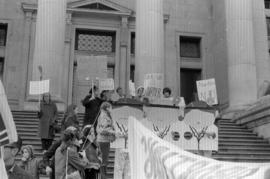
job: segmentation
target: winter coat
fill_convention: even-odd
[[[34,146],[28,145],[24,146],[23,146],[21,150],[23,151],[25,149],[28,151],[29,155],[29,159],[25,161],[21,161],[19,165],[22,168],[30,174],[36,179],[39,179],[39,173],[41,173],[42,169],[41,162],[41,158],[40,160],[35,157],[33,147]]]
[[[115,139],[115,129],[113,124],[113,120],[111,118],[106,112],[102,111],[98,119],[97,130],[96,128],[97,134],[97,142],[113,142]]]
[[[57,125],[57,118],[58,114],[56,104],[52,102],[48,103],[41,103],[40,107],[39,118],[39,135],[41,139],[54,139],[55,129]]]
[[[69,115],[63,119],[62,124],[62,131],[71,126],[75,126],[74,127],[79,129],[79,121],[77,117],[77,115]]]
[[[8,172],[7,170],[8,179],[34,179],[31,175],[17,165],[15,164]]]
[[[66,166],[67,152],[67,148],[64,144],[60,144],[62,145],[56,150],[55,157],[55,178],[58,179],[65,179],[66,173]],[[79,171],[80,173],[84,173],[84,169],[90,164],[80,158],[78,152],[74,151],[73,149],[69,149],[68,152],[68,164],[67,173],[70,174],[76,171]]]
[[[102,163],[102,159],[101,152],[100,148],[97,142],[96,141],[92,142],[91,142],[87,139],[84,138],[83,141],[84,139],[85,144],[83,149],[81,150],[85,150],[87,159],[89,160],[89,162],[101,164]]]
[[[41,167],[40,162],[42,160],[38,160],[38,159],[34,157],[35,158],[32,158],[26,161],[20,163],[19,166],[34,177],[34,179],[39,179],[39,172],[41,171]]]
[[[102,104],[103,100],[101,100],[101,99],[97,97],[95,99],[91,99],[90,101],[91,95],[86,96],[82,101],[82,104],[85,108],[85,113],[83,126],[90,124],[93,124],[98,114],[100,109],[100,105]]]

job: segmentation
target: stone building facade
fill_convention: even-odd
[[[164,84],[172,89],[174,95],[184,96],[187,102],[191,101],[196,90],[195,81],[201,79],[216,78],[219,105],[233,109],[240,108],[257,100],[258,91],[265,80],[270,80],[270,62],[268,49],[267,28],[267,18],[270,14],[263,0],[163,0],[164,45]],[[54,36],[49,36],[59,40],[63,36],[63,46],[54,44],[58,55],[53,59],[43,60],[46,65],[44,78],[54,78],[58,79],[52,83],[55,87],[52,92],[53,97],[58,103],[60,110],[64,109],[66,104],[75,103],[79,105],[81,99],[88,91],[91,84],[91,75],[99,72],[115,79],[115,86],[120,86],[127,92],[129,79],[134,81],[136,68],[135,62],[136,38],[136,0],[68,0],[66,10],[65,27],[55,24],[58,28],[58,32],[53,32]],[[37,79],[37,67],[35,63],[34,51],[37,47],[42,53],[42,48],[37,45],[42,39],[36,39],[37,19],[37,0],[0,0],[0,77],[4,84],[11,107],[18,110],[30,110],[35,109],[37,97],[29,95],[29,81]],[[107,68],[103,70],[98,61],[105,61]],[[151,68],[152,64],[146,61],[145,66]],[[45,21],[39,24],[46,24]],[[44,29],[45,25],[39,28]]]

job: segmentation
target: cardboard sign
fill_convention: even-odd
[[[129,84],[129,94],[132,96],[136,96],[136,92],[135,85],[130,79]]]
[[[114,90],[114,79],[110,78],[106,78],[108,79],[101,79],[97,80],[99,81],[99,88],[100,92],[104,90]]]
[[[38,95],[42,94],[47,93],[50,91],[50,80],[45,80],[41,81],[30,81],[30,89],[29,94],[32,95]]]
[[[162,96],[162,92],[164,84],[164,75],[160,73],[155,73],[151,74],[146,74],[145,76],[144,83],[144,87],[145,91],[144,95],[151,98],[161,98]]]
[[[216,89],[215,79],[210,79],[206,80],[201,80],[196,82],[197,86],[197,88],[199,100],[204,101],[209,105],[213,105],[218,104],[217,98],[217,94]]]
[[[174,179],[178,178],[189,179],[202,179],[207,178],[220,179],[218,178],[227,179],[234,179],[238,178],[253,179],[270,179],[270,169],[269,164],[258,163],[254,164],[248,163],[244,163],[224,162],[218,161],[190,153],[158,137],[152,132],[146,128],[138,121],[133,117],[129,117],[129,139],[128,146],[130,161],[130,167],[131,179]]]

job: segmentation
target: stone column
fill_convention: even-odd
[[[257,94],[256,66],[254,44],[253,22],[252,3],[253,0],[225,0],[226,16],[226,25],[227,37],[228,59],[228,73],[229,101],[229,105],[231,109],[235,109],[243,107],[243,105],[248,104],[256,100]]]
[[[257,1],[253,1],[253,19],[254,35],[255,53],[257,68],[257,78],[258,90],[263,84],[264,80],[270,80],[270,65],[268,47],[267,31],[266,22],[265,11],[264,0],[255,0]]]
[[[143,85],[144,76],[148,73],[164,73],[164,29],[163,6],[163,0],[136,0],[136,33],[135,64],[135,83],[136,87]]]
[[[25,13],[25,17],[24,30],[23,47],[21,59],[23,61],[22,64],[24,64],[20,67],[22,67],[22,74],[27,74],[28,64],[29,66],[30,50],[30,45],[32,29],[31,27],[32,25],[32,19],[33,13],[32,11],[28,11],[26,12]],[[20,109],[23,109],[24,106],[25,94],[27,94],[27,83],[25,83],[24,82],[23,87],[20,91]],[[21,77],[21,81],[27,81],[27,75],[22,75]]]
[[[122,87],[124,93],[128,92],[127,91],[127,87],[129,76],[129,70],[127,61],[128,47],[128,40],[129,36],[128,25],[128,17],[122,17],[120,35],[120,64],[119,77],[120,87]]]
[[[41,66],[43,71],[43,79],[50,79],[50,91],[54,99],[62,100],[62,80],[63,64],[65,41],[66,12],[66,0],[38,0],[38,6],[36,27],[35,44],[33,62],[33,67],[32,80],[39,80],[39,72],[38,67]]]

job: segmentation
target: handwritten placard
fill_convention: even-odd
[[[155,73],[151,74],[146,74],[145,77],[144,82],[145,96],[149,97],[158,98],[162,97],[162,92],[164,84],[163,83],[164,79],[164,75],[161,73]]]
[[[206,80],[201,80],[196,82],[197,86],[197,88],[199,100],[204,101],[209,105],[213,105],[218,104],[217,98],[217,94],[216,89],[215,79],[210,79]]]
[[[107,79],[99,79],[99,89],[100,91],[107,90],[114,90],[114,79],[110,78],[105,78]]]
[[[42,94],[50,92],[49,91],[50,86],[49,88],[50,81],[48,80],[44,80],[42,81],[30,81],[30,89],[29,94],[32,95],[38,95]]]

